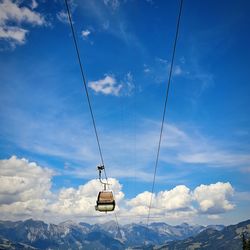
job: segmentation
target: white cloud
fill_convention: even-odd
[[[78,221],[87,216],[92,222],[104,219],[110,219],[110,217],[99,217],[101,214],[94,209],[98,192],[103,189],[98,179],[91,180],[84,184],[77,187],[62,188],[57,192],[51,191],[53,171],[39,166],[33,162],[13,156],[9,159],[0,161],[1,179],[0,202],[0,217],[6,219],[24,219],[30,217],[52,222],[58,222],[69,219],[73,219]],[[191,219],[199,215],[217,216],[219,214],[232,210],[235,206],[229,201],[233,194],[233,189],[230,183],[223,183],[219,182],[214,184],[197,186],[193,191],[184,185],[179,185],[169,190],[160,191],[153,195],[151,212],[152,220],[157,217],[164,221],[165,219],[170,220]],[[147,191],[140,193],[135,197],[130,199],[125,199],[125,195],[122,190],[122,185],[114,178],[109,178],[110,187],[114,193],[117,206],[116,211],[121,218],[124,218],[125,223],[131,222],[136,217],[146,218],[148,211],[148,207],[151,196],[151,193]]]
[[[54,198],[51,189],[53,171],[47,168],[43,168],[34,163],[24,159],[20,159],[14,156],[9,159],[0,161],[0,181],[1,185],[0,194],[0,218],[8,220],[13,220],[26,219],[32,217],[38,219],[43,219],[46,215],[46,211],[49,200]]]
[[[3,0],[3,1],[0,5],[0,23],[1,25],[5,25],[9,22],[15,22],[20,23],[24,22],[29,23],[35,25],[41,25],[45,24],[45,21],[43,16],[37,12],[33,11],[26,7],[21,7],[16,3],[10,0]]]
[[[101,93],[105,95],[124,96],[130,96],[133,94],[135,87],[133,76],[131,72],[128,72],[124,77],[124,78],[118,81],[115,77],[116,76],[106,74],[105,77],[99,80],[95,81],[90,81],[88,85],[89,87],[97,93]]]
[[[104,78],[96,81],[90,81],[88,85],[89,87],[97,93],[101,93],[105,95],[112,95],[119,96],[122,86],[121,84],[117,84],[117,82],[115,78],[111,75],[106,75]]]
[[[81,185],[77,188],[69,188],[63,189],[58,193],[58,198],[49,208],[52,213],[57,213],[61,218],[65,218],[68,216],[70,217],[68,218],[85,216],[94,215],[98,215],[99,213],[95,211],[94,207],[95,207],[97,195],[99,191],[103,188],[99,180],[95,179],[90,181],[83,185]],[[116,200],[116,210],[119,210],[119,201],[125,196],[121,190],[122,187],[118,181],[112,178],[108,179],[110,187],[114,193]]]
[[[170,190],[161,191],[156,194],[153,194],[152,198],[151,215],[153,216],[158,215],[162,216],[174,214],[175,218],[178,214],[183,215],[184,214],[180,212],[195,211],[191,203],[192,201],[192,195],[189,188],[183,185],[179,185]],[[150,202],[151,196],[150,192],[146,191],[138,195],[134,198],[127,202],[131,209],[130,212],[133,214],[146,216],[148,213],[148,207]]]
[[[176,219],[185,218],[189,216],[198,216],[203,214],[215,217],[222,213],[229,211],[235,208],[235,205],[231,203],[230,199],[232,198],[234,192],[232,187],[230,183],[224,183],[218,182],[218,183],[207,185],[201,185],[197,187],[192,191],[184,185],[179,185],[170,190],[161,191],[156,194],[153,194],[151,212],[152,217],[157,216],[167,217],[172,219],[174,218]],[[134,198],[128,201],[127,202],[129,213],[134,215],[147,216],[148,212],[148,207],[151,197],[151,193],[146,191],[138,195]]]
[[[68,16],[67,12],[66,12],[62,10],[63,11],[61,11],[56,14],[58,20],[63,23],[68,24],[69,22]]]
[[[91,33],[87,28],[85,31],[84,29],[81,33],[82,37],[85,39],[89,38],[88,37]]]
[[[102,190],[102,186],[97,178],[75,188],[61,188],[58,193],[52,193],[51,189],[52,183],[52,177],[53,173],[50,169],[41,167],[36,164],[25,159],[19,159],[13,155],[10,159],[0,161],[1,184],[0,195],[0,217],[6,219],[14,219],[32,217],[39,219],[62,221],[68,219],[77,218],[83,216],[100,215],[94,208],[98,192]],[[117,204],[117,210],[119,210],[119,202],[123,199],[124,194],[121,190],[123,186],[116,180],[111,177],[108,181],[114,193]]]
[[[156,202],[158,207],[164,209],[168,211],[177,210],[185,210],[188,208],[190,208],[192,199],[190,193],[190,189],[183,185],[179,185],[169,191],[162,191],[158,193]]]
[[[13,47],[17,44],[21,44],[25,43],[26,36],[29,31],[20,27],[20,25],[24,23],[29,24],[35,26],[40,26],[46,24],[44,17],[39,13],[32,10],[37,7],[37,3],[33,0],[31,10],[27,7],[20,7],[18,2],[16,2],[9,0],[3,0],[0,4],[0,38],[10,43]]]
[[[218,183],[207,185],[201,185],[197,187],[194,191],[194,199],[198,202],[201,212],[209,214],[219,214],[231,210],[235,207],[230,201],[233,195],[234,191],[234,190],[230,183],[226,183],[218,182]]]
[[[147,207],[149,204],[151,198],[151,194],[153,193],[150,192],[146,191],[144,192],[139,194],[134,198],[127,202],[127,204],[133,207],[140,206],[138,207],[142,206]],[[152,200],[155,200],[155,195],[153,194],[153,196]]]
[[[0,160],[0,166],[1,172],[0,181],[1,185],[0,194],[0,204],[10,204],[16,202],[25,202],[27,201],[48,198],[51,194],[50,190],[51,186],[51,180],[53,173],[53,171],[46,168],[40,168],[37,164],[33,162],[29,162],[25,159],[19,159],[13,155],[10,159],[6,160]]]
[[[152,200],[152,205],[153,209],[157,209],[161,213],[168,211],[179,210],[185,210],[190,206],[192,199],[192,197],[190,191],[187,187],[183,185],[178,185],[180,186],[177,186],[171,190],[161,191],[155,195],[154,193]],[[145,206],[143,207],[148,207],[151,196],[150,192],[146,191],[138,195],[134,198],[129,201],[128,205],[135,207],[139,206],[140,207]],[[145,211],[147,210],[146,208]]]
[[[0,39],[12,40],[19,44],[24,44],[26,40],[26,35],[28,32],[29,31],[18,27],[0,27]]]

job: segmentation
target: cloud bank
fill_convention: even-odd
[[[0,215],[2,219],[9,220],[25,219],[30,217],[47,221],[58,222],[68,219],[74,219],[80,221],[87,216],[89,221],[95,222],[111,218],[98,213],[94,208],[98,192],[103,188],[96,178],[76,187],[62,188],[56,192],[51,190],[54,172],[47,168],[41,167],[33,162],[13,156],[11,158],[0,161],[1,179],[0,202]],[[151,212],[152,220],[156,217],[161,218],[162,221],[168,220],[192,218],[199,215],[216,216],[236,208],[232,201],[234,190],[230,183],[217,182],[213,184],[207,185],[202,184],[193,190],[190,189],[184,185],[179,185],[169,190],[163,190],[153,195],[153,199]],[[132,218],[137,217],[145,218],[148,213],[148,209],[151,193],[147,191],[140,193],[135,197],[127,200],[118,179],[110,178],[109,181],[115,196],[117,205],[116,212],[126,222],[131,222]]]

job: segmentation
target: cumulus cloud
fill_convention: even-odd
[[[28,30],[17,27],[7,27],[9,28],[4,27],[0,27],[0,39],[12,40],[19,44],[24,44],[26,40],[26,35],[28,32]]]
[[[194,190],[194,199],[198,202],[200,211],[204,213],[211,214],[219,214],[231,210],[235,207],[230,201],[232,198],[234,191],[234,190],[230,183],[225,183],[219,182],[215,184],[205,185],[201,185]]]
[[[183,185],[180,185],[168,191],[160,191],[157,195],[153,194],[152,203],[154,208],[167,211],[178,210],[184,209],[184,210],[190,206],[192,199],[192,197],[190,191],[187,187]],[[135,207],[136,206],[140,206],[138,207],[144,206],[148,207],[151,196],[151,193],[146,191],[138,195],[127,203],[131,206]]]
[[[91,34],[90,30],[86,29],[85,31],[84,29],[81,33],[82,37],[85,39],[87,39],[90,34]]]
[[[35,25],[41,25],[45,23],[45,21],[43,17],[37,12],[35,12],[26,7],[21,7],[16,3],[10,0],[3,0],[3,1],[0,5],[0,24],[6,24],[9,22],[14,21],[19,23],[24,22],[26,22]]]
[[[24,23],[29,24],[35,26],[39,26],[47,24],[44,18],[40,13],[33,10],[38,6],[37,2],[33,0],[30,8],[26,7],[20,7],[20,2],[16,2],[9,0],[3,0],[0,4],[0,39],[4,40],[10,43],[13,47],[17,44],[21,44],[25,43],[26,37],[28,30],[20,27],[20,25]]]
[[[97,93],[101,93],[105,95],[124,96],[128,96],[132,95],[135,88],[135,86],[133,76],[131,72],[128,72],[122,79],[118,81],[115,77],[114,75],[110,75],[106,74],[105,77],[99,80],[95,81],[90,81],[88,85],[92,90]]]
[[[156,203],[158,207],[164,209],[168,211],[177,210],[186,210],[186,209],[191,207],[191,203],[192,199],[190,193],[190,189],[183,185],[179,185],[177,186],[171,190],[167,191],[162,191],[158,193]]]
[[[170,190],[161,191],[156,194],[153,194],[152,199],[152,203],[151,214],[152,216],[156,215],[164,217],[166,216],[169,218],[180,218],[192,215],[192,216],[202,214],[217,216],[230,210],[234,209],[235,206],[231,202],[232,197],[234,192],[233,188],[230,183],[226,183],[218,182],[218,183],[207,185],[201,185],[197,187],[193,191],[184,185],[179,185]],[[130,207],[130,213],[137,215],[142,215],[146,216],[148,213],[148,208],[150,201],[152,193],[148,192],[143,192],[127,202],[128,207]]]
[[[0,179],[1,186],[0,193],[0,204],[10,204],[16,202],[24,202],[32,200],[44,199],[50,197],[52,192],[50,191],[51,185],[51,180],[53,173],[53,171],[47,168],[42,168],[33,162],[29,162],[25,159],[19,159],[15,156],[13,156],[7,160],[1,160],[0,163],[1,174]]]
[[[20,159],[13,156],[6,160],[0,160],[0,166],[1,174],[0,179],[1,183],[0,198],[0,217],[6,219],[25,219],[31,217],[35,219],[42,219],[47,221],[58,222],[69,219],[81,220],[84,216],[96,221],[105,219],[94,209],[98,192],[103,189],[98,179],[94,179],[76,187],[62,188],[56,192],[51,190],[52,183],[53,171],[47,168],[41,167],[36,164],[25,159]],[[235,206],[230,201],[233,194],[233,189],[230,183],[225,183],[219,182],[214,184],[197,186],[193,191],[184,185],[179,185],[169,190],[160,191],[152,196],[152,202],[151,215],[153,219],[156,215],[164,221],[164,218],[169,220],[188,219],[201,214],[215,217],[222,213],[232,210]],[[145,218],[148,213],[148,208],[152,193],[147,191],[140,193],[135,197],[126,199],[121,185],[117,179],[110,178],[109,183],[115,197],[117,206],[116,211],[120,217],[125,218],[124,222],[128,222],[134,216],[141,216]]]
[[[173,214],[176,216],[177,214],[181,214],[180,212],[192,211],[194,209],[191,203],[193,199],[190,189],[183,185],[179,185],[170,190],[161,191],[156,194],[153,194],[152,199],[151,215],[159,215],[163,216]],[[148,212],[148,208],[150,201],[152,193],[146,191],[138,195],[126,203],[131,207],[131,212],[137,215],[144,215],[146,216]]]
[[[127,202],[127,204],[134,207],[139,206],[148,206],[151,196],[152,193],[147,191],[146,191],[142,193],[137,195],[136,197]],[[152,200],[156,199],[155,198],[155,195],[153,194]]]
[[[117,84],[116,78],[111,75],[106,75],[104,78],[96,81],[90,81],[88,85],[89,85],[89,87],[97,93],[101,93],[105,95],[112,95],[119,96],[122,86],[121,84]]]
[[[45,212],[48,203],[53,197],[51,190],[53,171],[47,168],[43,168],[39,166],[34,162],[30,162],[25,159],[20,159],[14,156],[9,159],[0,161],[0,181],[1,185],[0,194],[0,215],[2,219],[14,219],[12,220],[22,219],[30,217],[38,218],[42,218]]]
[[[0,166],[1,174],[0,179],[1,183],[0,196],[0,212],[1,218],[8,219],[24,219],[30,217],[47,220],[58,221],[85,216],[100,215],[94,208],[98,192],[103,189],[98,179],[91,180],[83,185],[73,188],[74,187],[60,189],[58,193],[51,191],[52,179],[54,172],[50,169],[41,167],[36,164],[25,159],[20,159],[12,155],[12,157],[6,160],[0,160]],[[117,206],[117,212],[119,209],[119,203],[124,198],[124,194],[121,190],[123,186],[115,179],[112,178],[108,179],[109,185],[115,195]]]
[[[63,219],[66,216],[72,217],[70,216],[78,217],[90,215],[97,215],[97,213],[94,209],[98,192],[103,188],[99,180],[95,179],[90,181],[83,185],[81,185],[77,188],[70,188],[62,189],[59,193],[57,201],[52,204],[50,208],[52,213],[58,213]],[[121,191],[122,186],[116,179],[110,178],[108,180],[113,192],[116,199],[116,202],[118,205],[116,209],[119,210],[119,202],[123,199],[124,195]]]

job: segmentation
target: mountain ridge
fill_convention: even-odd
[[[147,245],[145,249],[150,249],[156,247],[160,249],[183,249],[174,247],[181,244],[187,245],[186,239],[193,244],[196,236],[202,238],[216,236],[217,238],[221,236],[221,232],[228,228],[221,225],[210,225],[206,227],[199,225],[191,225],[184,223],[174,226],[168,224],[163,222],[155,222],[150,224],[148,230],[146,225],[133,223],[125,225],[120,225],[120,233],[117,229],[117,225],[115,221],[111,221],[101,224],[89,224],[85,222],[77,223],[73,221],[66,221],[58,224],[46,223],[42,221],[38,221],[31,219],[23,221],[0,221],[0,249],[101,249],[113,249],[117,250],[124,249],[136,249],[136,246],[143,250],[143,245],[146,239]],[[239,225],[244,225],[249,222],[249,231],[250,229],[250,220],[232,226],[240,232],[246,230]],[[231,232],[231,228],[227,229]],[[205,242],[201,242],[201,246]],[[19,248],[15,248],[18,244]],[[144,238],[147,234],[147,239]]]
[[[239,223],[235,225],[230,225],[225,227],[219,231],[213,228],[208,228],[201,232],[195,236],[182,240],[171,242],[157,249],[161,250],[176,250],[176,249],[180,250],[193,249],[193,250],[198,249],[211,250],[215,249],[226,250],[242,250],[242,233],[244,233],[247,238],[250,238],[250,219]]]

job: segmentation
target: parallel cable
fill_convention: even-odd
[[[149,221],[152,204],[153,194],[154,194],[155,182],[158,164],[162,138],[163,131],[165,118],[166,113],[166,109],[168,101],[169,92],[171,81],[173,69],[175,54],[178,37],[179,31],[180,21],[182,12],[183,0],[180,0],[180,4],[178,17],[177,21],[176,30],[174,41],[170,67],[168,81],[166,95],[164,106],[163,114],[162,119],[160,133],[157,151],[157,154],[155,164],[151,193],[150,201],[148,210],[147,223],[147,232],[149,229]]]
[[[91,104],[86,81],[83,68],[78,45],[74,28],[72,20],[71,14],[67,0],[65,0],[65,3],[69,20],[72,33],[74,44],[76,51],[77,56],[80,69],[82,78],[84,85],[85,91],[87,98],[89,108],[91,115],[93,125],[99,152],[102,165],[104,166],[104,170],[105,178],[107,182],[108,186],[108,180],[105,168],[103,156],[100,143],[99,138],[97,131],[96,124],[93,111]],[[119,224],[117,216],[118,215],[114,212],[115,217],[118,231],[119,231],[120,235],[121,235],[120,227]]]
[[[98,134],[96,124],[92,107],[90,100],[88,89],[84,72],[80,55],[80,53],[78,45],[74,28],[70,11],[69,7],[68,2],[69,1],[65,0],[65,3],[69,20],[72,33],[74,44],[77,56],[80,69],[86,95],[90,112],[94,129],[96,139],[100,156],[101,162],[102,165],[105,166],[104,164],[104,160],[102,152]],[[105,168],[104,166],[104,172],[106,181],[108,182],[108,180]]]

